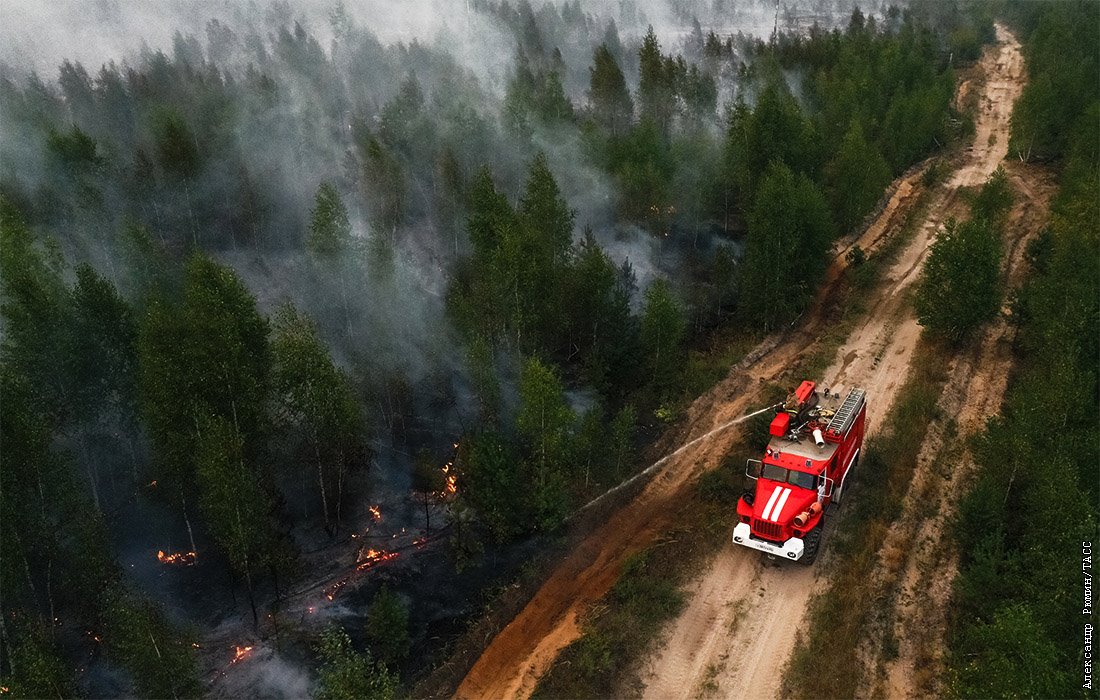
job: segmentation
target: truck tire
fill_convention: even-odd
[[[815,562],[819,553],[823,528],[823,520],[804,537],[804,550],[803,555],[798,561],[804,565],[809,566]]]

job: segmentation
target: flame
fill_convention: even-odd
[[[380,564],[398,557],[400,552],[381,550],[371,548],[364,553],[360,550],[355,568],[349,576],[331,585],[324,593],[325,597],[331,602],[336,596],[351,580],[352,576],[370,569]],[[315,612],[312,606],[308,609],[310,613]]]
[[[199,643],[192,642],[191,644],[192,648],[199,649],[200,647]]]
[[[165,564],[186,566],[194,564],[197,558],[197,553],[192,551],[167,554],[162,550],[158,550],[157,554],[157,558],[160,563]]]
[[[378,564],[395,558],[399,556],[399,552],[388,552],[384,550],[377,550],[372,548],[368,550],[364,557],[363,555],[356,566],[356,571],[364,571]]]
[[[241,661],[249,656],[254,646],[249,645],[249,646],[234,646],[235,654],[231,662],[231,665]]]
[[[376,522],[381,521],[382,517],[380,506],[375,505],[368,507],[372,517]]]
[[[156,488],[158,484],[158,481],[154,479],[146,486],[149,488]]]
[[[448,462],[440,469],[445,476],[445,485],[444,490],[438,494],[442,499],[457,494],[457,474],[453,471],[453,462]]]

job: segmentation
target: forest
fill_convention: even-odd
[[[0,471],[0,684],[15,697],[199,697],[263,639],[277,649],[247,693],[333,698],[402,696],[429,670],[495,587],[507,584],[533,552],[557,538],[580,507],[639,470],[645,447],[726,369],[711,358],[724,337],[755,338],[793,323],[812,300],[834,241],[858,228],[894,178],[973,127],[952,103],[956,62],[971,60],[994,32],[987,5],[928,2],[862,10],[847,3],[815,3],[811,27],[777,15],[772,35],[730,31],[754,12],[770,25],[770,3],[673,3],[595,14],[583,5],[476,0],[452,18],[465,34],[383,41],[366,20],[339,3],[311,15],[284,3],[249,7],[176,32],[168,46],[107,57],[93,65],[65,59],[46,76],[19,64],[0,66],[0,382],[3,467]],[[1089,448],[1095,452],[1095,272],[1074,253],[1096,243],[1096,95],[1079,89],[1096,83],[1095,29],[1064,10],[1009,3],[1027,34],[1033,80],[1013,132],[1014,153],[1066,161],[1055,223],[1034,251],[1035,279],[1018,301],[1025,367],[1005,418],[988,429],[989,472],[967,503],[982,556],[969,563],[962,590],[1030,591],[1004,574],[1037,570],[1022,559],[1035,532],[1012,529],[999,454],[1043,426],[1012,423],[1036,413],[1080,427],[1073,440],[1031,444],[1011,497],[1029,504],[1055,479],[1079,480],[1081,510],[1089,504]],[[959,618],[958,649],[1009,629],[1039,630],[1067,601],[988,608],[982,596]],[[990,693],[984,664],[958,666],[963,695]],[[1051,641],[1029,631],[1027,654],[1053,656]],[[471,46],[500,49],[499,61],[471,59]],[[1050,319],[1066,294],[1081,302]],[[1034,693],[1066,687],[1052,674]],[[1050,101],[1071,99],[1080,110],[1053,109]],[[1057,351],[1060,363],[1026,362]]]
[[[1087,3],[1042,4],[1010,1],[1004,11],[1021,33],[1031,78],[1013,114],[1010,156],[1051,161],[1058,167],[1059,189],[1053,203],[1051,223],[1027,250],[1031,278],[1012,302],[1012,317],[1019,328],[1014,350],[1018,361],[1001,414],[991,419],[975,446],[980,473],[962,503],[955,536],[963,560],[953,588],[957,607],[951,631],[951,693],[960,697],[1087,697],[1080,674],[1082,618],[1082,536],[1096,535],[1100,500],[1097,467],[1100,462],[1100,409],[1097,374],[1100,265],[1097,257],[1100,214],[1100,133],[1100,66],[1094,49],[1099,41],[1094,5]]]

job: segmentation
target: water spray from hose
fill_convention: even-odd
[[[607,497],[627,487],[636,481],[650,474],[671,459],[690,447],[713,437],[719,433],[731,427],[763,413],[774,410],[782,406],[782,402],[742,416],[722,424],[704,434],[685,443],[675,450],[658,459],[644,470],[598,496],[574,513],[572,517],[580,514],[597,504]]]

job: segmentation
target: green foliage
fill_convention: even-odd
[[[1100,26],[1096,21],[1095,7],[1091,2],[1025,3],[1016,0],[1007,7],[1023,27],[1029,80],[1013,111],[1010,153],[1025,159],[1033,157],[1056,158],[1066,156],[1076,132],[1084,130],[1096,131],[1096,122],[1088,113],[1100,96],[1100,59],[1094,49],[1100,42]]]
[[[593,116],[603,129],[612,134],[621,134],[631,125],[634,106],[621,69],[606,44],[601,44],[594,52],[592,65],[589,70],[590,78],[589,99]]]
[[[637,348],[637,324],[630,312],[630,297],[633,290],[633,278],[629,271],[616,267],[611,259],[587,230],[585,236],[575,248],[572,261],[567,271],[565,298],[570,300],[567,328],[569,348],[579,356],[584,379],[606,396],[615,396],[630,384],[636,370],[630,360]]]
[[[127,293],[127,297],[142,305],[158,295],[167,296],[179,285],[179,269],[169,262],[166,252],[153,237],[150,229],[132,220],[124,223],[118,234],[116,245],[120,250],[122,260],[126,275],[123,287]]]
[[[520,461],[512,445],[499,434],[491,432],[484,432],[467,438],[463,445],[463,488],[460,492],[460,498],[473,506],[495,540],[506,541],[528,529],[528,486],[520,466]]]
[[[1032,121],[1042,82],[1052,80],[1049,70],[1094,71],[1096,58],[1073,40],[1095,32],[1095,24],[1071,28],[1073,21],[1088,22],[1079,3],[1028,5],[1014,3],[1009,6],[1026,26],[1035,27],[1025,48],[1032,79],[1014,113],[1013,148],[1025,148],[1020,139],[1029,138],[1047,154],[1065,155],[1059,192],[1052,205],[1051,226],[1030,252],[1034,275],[1017,294],[1012,317],[1017,324],[1016,365],[1000,415],[991,421],[973,447],[978,476],[961,503],[956,537],[961,558],[954,591],[959,607],[949,635],[950,692],[959,697],[1021,696],[1072,697],[1081,695],[1080,677],[1072,671],[1080,666],[1080,570],[1065,563],[1079,561],[1081,541],[1096,539],[1100,493],[1095,467],[1100,458],[1100,401],[1097,396],[1097,357],[1100,352],[1100,260],[1088,253],[1100,248],[1100,179],[1095,168],[1098,139],[1094,123],[1067,136],[1062,116]],[[990,182],[975,199],[975,212],[991,209],[1002,217],[1007,204],[1002,176]],[[1066,93],[1045,106],[1067,117],[1086,94],[1095,99],[1096,85],[1065,85]]]
[[[104,158],[99,155],[96,141],[74,124],[72,128],[68,133],[59,132],[51,129],[47,137],[47,151],[61,163],[67,167],[77,170],[84,168],[95,168],[104,164]]]
[[[524,194],[516,212],[496,189],[487,170],[480,171],[471,186],[468,226],[473,251],[465,269],[459,273],[452,289],[452,301],[460,316],[471,329],[497,341],[511,339],[517,348],[554,347],[559,342],[564,321],[559,301],[563,292],[563,276],[569,255],[574,214],[567,206],[549,169],[544,155],[540,154],[532,161]]]
[[[950,689],[953,696],[963,698],[1019,697],[1063,697],[1063,691],[1076,685],[1069,677],[1068,669],[1059,666],[1057,649],[1034,618],[1031,610],[1023,606],[1012,606],[1000,609],[990,622],[977,625],[969,630],[966,637],[958,642],[958,650],[967,657],[966,663],[958,669]]]
[[[104,617],[106,627],[103,638],[113,660],[127,670],[133,679],[135,691],[139,696],[167,698],[196,698],[201,696],[202,688],[199,681],[197,659],[189,641],[171,629],[161,614],[150,604],[121,589],[111,591]]]
[[[313,255],[321,259],[334,257],[346,251],[351,243],[351,229],[347,210],[339,194],[333,184],[325,182],[319,186],[311,216],[307,246]]]
[[[740,310],[750,321],[768,329],[792,320],[811,299],[817,282],[824,270],[826,252],[833,238],[833,227],[824,197],[815,185],[803,174],[796,175],[791,169],[780,163],[773,163],[762,180],[749,216],[749,227],[741,266],[740,293]]]
[[[193,487],[193,464],[198,423],[202,417],[219,417],[235,426],[243,441],[246,458],[254,458],[268,429],[269,374],[271,365],[267,321],[257,313],[254,298],[232,271],[201,255],[194,255],[186,265],[182,303],[177,306],[161,300],[151,303],[142,322],[138,344],[142,411],[157,461],[170,492],[185,494]]]
[[[476,336],[469,341],[466,357],[472,383],[479,400],[482,420],[486,425],[493,425],[498,420],[501,408],[501,389],[494,362],[492,347],[482,336]]]
[[[535,358],[529,358],[524,364],[520,380],[520,405],[516,418],[516,427],[528,448],[533,481],[531,485],[535,516],[540,527],[547,530],[556,528],[567,513],[566,470],[571,460],[571,432],[576,417],[565,398],[560,380],[554,370]]]
[[[317,649],[322,665],[320,670],[316,695],[317,700],[394,700],[400,696],[397,678],[387,670],[383,663],[374,661],[369,652],[357,653],[353,648],[350,639],[342,629],[332,627],[324,632]]]
[[[222,418],[200,421],[196,457],[196,473],[200,490],[199,503],[206,522],[216,543],[226,556],[235,571],[246,578],[250,591],[252,587],[251,577],[269,561],[273,537],[269,516],[272,510],[270,498],[263,490],[255,467],[245,461],[243,439],[232,423]]]
[[[948,222],[931,247],[914,299],[919,323],[937,336],[957,344],[969,337],[984,323],[996,314],[1000,304],[999,274],[1001,247],[998,231],[986,220],[973,219],[961,224],[952,220]]]
[[[408,187],[406,171],[397,155],[377,137],[358,128],[355,135],[362,164],[363,179],[369,184],[368,206],[374,218],[374,236],[375,256],[384,259],[393,255],[388,247],[395,230],[405,220],[408,194]]]
[[[612,420],[610,427],[610,445],[614,479],[619,479],[622,475],[625,468],[629,466],[633,459],[633,453],[634,435],[637,423],[637,413],[634,407],[628,404],[621,409]]]
[[[384,586],[374,595],[367,614],[366,633],[369,644],[380,661],[388,666],[393,666],[404,660],[408,655],[410,647],[409,630],[409,612],[400,597]]]
[[[56,423],[64,422],[70,410],[69,398],[72,391],[70,376],[72,359],[68,354],[73,342],[70,325],[71,309],[67,293],[57,265],[50,260],[48,251],[40,246],[20,214],[10,202],[5,199],[0,201],[0,309],[5,321],[4,335],[0,347],[4,362],[27,381],[40,408]]]
[[[1013,199],[1011,186],[1007,180],[1007,176],[1003,168],[999,167],[992,176],[981,188],[971,202],[971,213],[973,218],[983,220],[998,228],[1004,225],[1006,216],[1012,204]]]
[[[682,368],[684,358],[683,349],[686,332],[684,314],[667,281],[659,279],[646,290],[644,304],[640,321],[640,340],[649,379],[658,390],[667,389],[675,380]]]
[[[667,133],[674,113],[675,90],[664,58],[661,53],[660,46],[652,26],[650,26],[643,40],[639,53],[640,79],[638,91],[638,103],[641,119],[653,122],[661,133]]]
[[[152,128],[155,135],[159,163],[165,172],[181,178],[190,179],[198,175],[201,165],[201,158],[194,134],[187,122],[179,112],[165,107],[154,115]]]
[[[517,213],[521,219],[531,230],[535,238],[538,251],[551,266],[563,264],[570,247],[575,215],[565,201],[548,165],[545,154],[541,152],[536,155],[531,164],[523,196],[521,197]]]
[[[67,664],[50,641],[47,631],[37,624],[21,625],[27,629],[16,631],[14,623],[4,623],[6,662],[0,684],[13,698],[58,698],[75,697],[75,681]]]
[[[137,323],[132,309],[119,295],[112,283],[98,275],[87,263],[76,267],[76,282],[71,292],[74,315],[71,328],[77,346],[72,353],[75,358],[74,379],[82,398],[77,401],[87,406],[109,405],[129,416],[135,411],[136,393],[136,362]]]
[[[820,140],[816,134],[812,122],[805,116],[785,84],[778,80],[771,80],[760,95],[754,108],[750,111],[741,104],[732,111],[725,148],[725,172],[743,207],[759,201],[757,190],[766,173],[779,163],[795,173],[814,176],[819,166]]]
[[[608,138],[605,149],[606,168],[615,176],[618,183],[619,209],[622,215],[631,220],[645,222],[651,231],[667,231],[665,214],[673,205],[670,183],[674,175],[676,165],[656,124],[652,120],[644,119],[638,125],[624,136]]]
[[[891,179],[889,166],[877,148],[866,140],[862,127],[857,121],[853,121],[834,159],[828,166],[830,201],[836,221],[842,233],[850,231],[858,225],[882,195],[884,189]]]
[[[504,122],[513,133],[523,136],[530,136],[532,119],[541,124],[551,124],[563,121],[572,121],[574,114],[573,106],[565,93],[560,70],[557,66],[547,69],[533,70],[522,51],[517,60],[516,69],[507,87],[504,108]]]
[[[273,362],[272,382],[282,425],[297,433],[305,444],[306,462],[315,470],[322,503],[324,525],[331,533],[339,524],[343,490],[348,472],[364,449],[365,439],[359,405],[348,376],[333,363],[312,322],[288,303],[279,309],[274,320],[274,335],[271,347]]]

